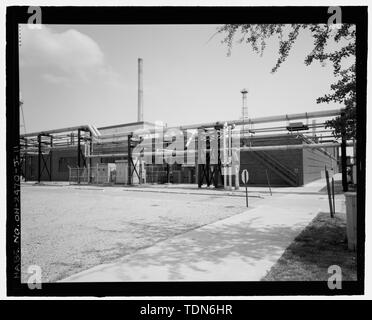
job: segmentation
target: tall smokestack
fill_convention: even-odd
[[[140,122],[144,121],[143,120],[143,60],[140,58],[138,58],[138,117],[137,121]]]

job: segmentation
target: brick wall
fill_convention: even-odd
[[[326,165],[328,170],[329,169],[333,168],[335,174],[338,170],[337,162],[336,158],[329,156],[319,150],[315,149],[303,149],[303,178],[305,184],[315,180],[320,179],[325,168]]]

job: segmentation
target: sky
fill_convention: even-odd
[[[217,25],[42,25],[42,29],[29,29],[28,25],[21,25],[20,30],[20,87],[23,104],[26,132],[30,132],[89,124],[99,127],[137,121],[137,58],[143,58],[144,121],[162,121],[172,126],[237,119],[241,118],[242,98],[240,91],[244,88],[248,89],[248,117],[256,117],[334,109],[342,107],[338,104],[317,104],[315,99],[330,92],[330,84],[335,81],[331,65],[323,66],[316,62],[309,66],[304,65],[304,59],[313,47],[312,39],[306,29],[300,36],[288,58],[275,74],[269,73],[277,60],[278,40],[269,41],[262,57],[253,52],[250,46],[243,44],[234,44],[231,55],[227,55],[227,46],[221,43],[223,36],[216,33]]]

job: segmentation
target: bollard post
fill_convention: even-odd
[[[270,182],[268,174],[268,172],[266,169],[266,175],[268,183],[270,194],[272,197],[272,194]]]
[[[357,199],[356,192],[347,192],[343,195],[345,195],[346,213],[346,219],[347,223],[346,226],[348,245],[348,249],[351,250],[355,251],[357,247]]]
[[[332,177],[332,183],[331,187],[332,191],[333,209],[333,214],[334,216],[336,212],[335,205],[335,189],[334,178]]]
[[[328,197],[330,210],[330,215],[332,219],[334,217],[333,210],[331,195],[330,183],[329,180],[329,174],[326,168],[325,167],[325,172],[327,188]]]
[[[243,182],[245,186],[246,196],[246,205],[248,208],[248,196],[247,187],[249,179],[249,175],[248,170],[244,169],[241,174],[242,182]]]

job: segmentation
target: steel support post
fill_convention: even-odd
[[[199,163],[199,157],[200,159],[204,152],[204,150],[202,150],[202,145],[204,145],[200,143],[201,141],[202,129],[199,128],[198,131],[198,138],[196,142],[196,147],[198,151],[197,156],[196,166],[197,168],[197,178],[198,188],[202,188],[200,187],[202,186],[205,173],[205,163]]]
[[[50,146],[51,148],[49,154],[49,180],[52,181],[52,156],[53,140],[53,136],[50,136]]]
[[[88,173],[89,175],[88,179],[88,183],[91,183],[92,178],[91,175],[92,162],[92,158],[90,156],[89,161],[89,168]],[[92,153],[93,145],[93,141],[92,132],[90,132],[90,136],[89,149],[89,157]]]
[[[170,166],[167,162],[166,164],[166,168],[167,178],[167,183],[170,183]]]
[[[347,172],[347,163],[346,144],[346,135],[345,126],[343,126],[341,130],[342,139],[341,146],[341,162],[342,180],[343,192],[347,192],[348,191]],[[341,119],[345,117],[345,113],[343,111],[341,114]]]
[[[80,184],[80,164],[81,160],[80,149],[80,142],[81,132],[79,128],[78,130],[78,136],[77,151],[77,155],[78,159],[77,160],[78,164],[77,165],[78,169],[77,167],[77,183]]]
[[[27,149],[28,145],[27,144],[27,140],[25,137],[24,141],[25,145],[24,162],[24,179],[26,183],[27,180]]]
[[[81,133],[79,128],[78,130],[78,134],[77,149],[77,164],[80,169],[81,156],[80,155],[80,141]]]
[[[228,190],[232,190],[232,135],[231,126],[228,126],[228,161],[229,165],[228,170],[228,180],[229,178],[228,186]]]
[[[206,180],[207,181],[207,185],[209,188],[210,184],[210,139],[209,135],[206,135],[206,163],[204,168]]]
[[[131,166],[132,158],[131,141],[132,135],[128,135],[128,139],[127,137],[128,143],[128,171],[127,184],[130,185],[132,184],[132,177]]]
[[[188,139],[187,132],[186,130],[183,130],[184,144],[184,150],[183,163],[186,164],[187,164],[187,147],[186,147]]]
[[[223,173],[223,181],[225,191],[227,188],[227,176],[226,178],[227,172],[227,157],[228,159],[226,142],[227,130],[227,125],[225,122],[223,129],[223,166],[224,164]]]
[[[221,180],[223,184],[223,177],[221,167],[221,156],[220,151],[221,143],[220,145],[221,134],[220,129],[222,128],[216,128],[217,140],[217,149],[218,147],[217,154],[217,171],[215,168],[214,173],[214,184],[215,188],[218,188],[219,186],[219,181]]]
[[[40,183],[41,179],[41,136],[39,133],[38,138],[38,183]]]
[[[341,163],[342,177],[342,181],[343,191],[346,192],[348,191],[347,172],[347,165],[346,146],[346,140],[343,136],[341,146]]]
[[[195,140],[195,145],[194,149],[198,151],[194,153],[195,165],[195,181],[198,185],[199,189],[200,188],[199,183],[199,158],[198,160],[199,154],[199,146],[198,148],[199,143],[197,137]]]

